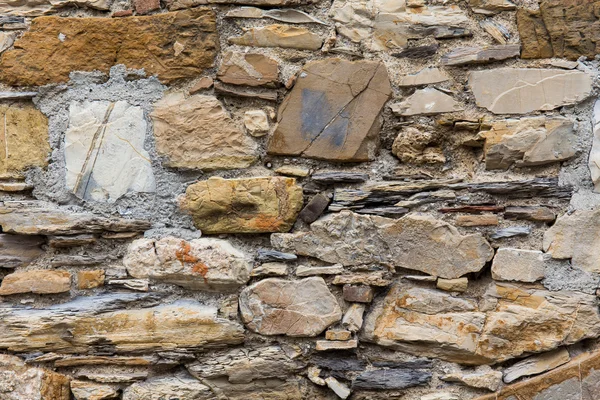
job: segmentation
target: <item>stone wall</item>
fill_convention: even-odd
[[[0,259],[0,400],[298,400],[309,399],[500,400],[600,399],[600,317],[597,294],[600,277],[600,109],[598,72],[600,48],[600,0],[119,0],[0,0]]]

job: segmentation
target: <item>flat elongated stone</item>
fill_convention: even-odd
[[[44,253],[41,247],[41,245],[45,243],[45,238],[38,236],[28,236],[4,234],[0,234],[0,268],[15,268],[27,265],[36,258]]]
[[[288,231],[292,226],[303,204],[302,189],[296,182],[294,178],[276,177],[265,177],[234,179],[225,179],[212,177],[207,180],[190,185],[181,201],[181,207],[191,213],[196,227],[207,233],[240,233],[283,232]]]
[[[142,69],[149,75],[157,75],[162,82],[169,83],[179,79],[197,77],[203,70],[212,66],[217,47],[215,12],[204,7],[191,10],[140,17],[116,18],[76,18],[44,17],[34,19],[30,29],[17,41],[14,49],[4,52],[0,60],[0,80],[12,86],[35,86],[68,81],[70,71],[89,71],[98,70],[107,73],[113,65],[124,64],[129,68]],[[176,41],[184,48],[176,55],[173,45]]]
[[[78,7],[87,8],[104,11],[110,10],[110,8],[112,1],[108,0],[34,0],[16,1],[6,0],[2,0],[0,3],[0,14],[5,15],[35,17],[54,12],[65,6],[74,5]]]
[[[450,80],[450,77],[443,71],[438,68],[426,68],[416,73],[404,76],[401,78],[398,84],[400,86],[416,86],[425,85],[444,82]]]
[[[259,266],[254,268],[251,272],[250,276],[285,276],[288,272],[288,268],[287,264],[278,262],[268,262],[270,263],[265,263]]]
[[[593,130],[593,138],[592,147],[589,155],[588,164],[592,180],[594,184],[594,192],[599,193],[600,191],[600,99],[595,102],[592,116]]]
[[[517,13],[517,24],[523,49],[521,58],[548,58],[555,57],[576,60],[583,55],[592,59],[599,53],[599,44],[600,36],[599,32],[600,24],[596,14],[598,5],[598,1],[542,0],[539,6],[539,10],[529,10],[525,8],[520,8]]]
[[[556,219],[556,215],[553,210],[547,207],[529,206],[511,206],[506,208],[504,214],[504,219],[528,220],[542,222],[552,222]]]
[[[515,68],[500,68],[491,70],[471,71],[469,78],[469,85],[474,94],[478,106],[483,107],[496,114],[523,114],[538,110],[547,111],[566,105],[575,104],[585,99],[591,94],[592,75],[584,72],[553,69]]]
[[[102,286],[104,285],[105,277],[105,270],[90,270],[88,271],[77,271],[77,285],[78,289],[91,289]]]
[[[0,117],[4,122],[0,127],[0,174],[0,178],[22,178],[25,170],[32,167],[46,167],[50,149],[48,138],[48,120],[41,112],[30,105],[0,105]]]
[[[284,335],[296,337],[310,337],[317,336],[333,323],[340,321],[342,314],[340,307],[323,279],[319,277],[311,277],[296,281],[291,281],[275,278],[271,278],[260,281],[244,289],[240,295],[240,308],[242,319],[248,328],[263,335]]]
[[[0,357],[0,395],[3,400],[70,400],[69,377],[52,371],[47,369],[32,367],[26,364],[20,358],[15,356],[2,354]]]
[[[167,3],[169,10],[175,10],[194,7],[207,4],[245,4],[253,6],[293,6],[306,4],[312,2],[312,0],[233,0],[235,1],[227,0],[168,0]],[[243,7],[246,8],[255,8],[253,7]]]
[[[141,400],[146,399],[150,400],[167,399],[175,397],[179,400],[207,400],[214,399],[214,395],[210,387],[205,385],[196,379],[185,375],[181,374],[174,376],[169,376],[153,378],[143,382],[133,384],[126,389],[123,394],[123,400]]]
[[[238,85],[258,86],[273,85],[277,83],[278,75],[278,63],[274,60],[258,53],[245,53],[229,52],[224,54],[220,67],[217,73],[218,79],[226,83]]]
[[[151,117],[153,121],[155,139],[158,153],[166,158],[164,165],[175,168],[209,170],[222,169],[248,168],[257,159],[256,145],[233,120],[220,101],[214,96],[195,95],[185,98],[181,91],[168,94],[155,104]]]
[[[431,372],[417,369],[388,369],[384,370],[363,371],[354,381],[352,385],[353,389],[384,390],[400,390],[415,386],[425,385],[431,380],[432,376]]]
[[[96,101],[74,102],[69,106],[69,126],[65,135],[66,187],[81,199],[105,202],[112,202],[129,192],[155,192],[156,186],[149,153],[144,148],[147,129],[143,109],[121,100],[116,102]]]
[[[125,308],[150,299],[156,304],[156,298],[145,294],[118,293],[87,297],[81,297],[69,302],[44,308],[33,309],[4,305],[0,308],[0,331],[3,335],[0,339],[0,348],[18,352],[33,352],[38,351],[64,353],[84,353],[93,349],[100,350],[104,348],[116,353],[145,352],[161,350],[171,351],[177,349],[201,349],[207,347],[242,343],[244,336],[244,329],[239,323],[217,317],[217,308],[200,304],[196,301],[184,300],[149,308]]]
[[[77,380],[72,380],[70,386],[75,400],[101,400],[118,398],[119,394],[118,389],[110,385],[94,383],[92,382]]]
[[[544,260],[542,251],[508,248],[499,248],[494,258],[491,270],[493,279],[511,281],[533,282],[540,280],[544,277]]]
[[[461,215],[456,218],[456,225],[469,227],[476,226],[493,226],[498,225],[499,221],[497,215],[489,214],[483,214],[481,215]]]
[[[281,22],[301,24],[304,23],[314,23],[326,25],[326,23],[302,11],[293,9],[275,9],[265,10],[254,7],[241,7],[241,8],[229,10],[224,17],[231,18],[270,18]],[[288,0],[279,0],[283,4],[292,2]],[[278,0],[269,0],[274,3],[278,1]],[[252,0],[252,4],[256,4],[256,2]]]
[[[68,292],[70,289],[71,279],[71,275],[68,271],[60,270],[26,270],[28,271],[16,272],[5,276],[0,287],[0,295],[9,295],[23,293],[47,294]]]
[[[318,340],[315,346],[315,350],[320,351],[344,350],[354,349],[358,347],[358,340],[346,340],[342,341],[332,340]]]
[[[554,259],[570,259],[573,266],[589,272],[599,273],[600,271],[600,239],[600,226],[595,222],[600,216],[600,209],[593,210],[578,210],[569,215],[564,215],[558,218],[553,226],[544,233],[543,250],[551,255]]]
[[[305,28],[277,24],[261,27],[249,28],[242,36],[232,37],[228,39],[231,44],[247,46],[291,48],[301,50],[316,50],[320,49],[323,41],[318,35]]]
[[[459,111],[464,108],[450,96],[434,88],[426,88],[418,90],[413,94],[401,102],[393,104],[390,107],[395,114],[403,116],[428,115]]]
[[[507,228],[499,229],[489,235],[489,238],[495,240],[514,237],[519,236],[528,236],[531,232],[531,228],[526,226],[522,227],[511,227]]]
[[[225,291],[233,290],[247,282],[252,267],[244,253],[236,249],[228,242],[224,240],[204,238],[188,241],[173,237],[167,237],[159,240],[149,239],[140,239],[133,242],[129,247],[123,261],[129,274],[135,278],[149,278],[154,281],[170,283],[194,290]]]
[[[558,367],[570,361],[570,355],[566,348],[561,348],[556,350],[532,356],[518,362],[504,370],[504,377],[503,379],[505,383],[510,383],[522,377],[527,376],[536,375]]]
[[[449,279],[438,278],[435,286],[439,289],[452,292],[465,292],[468,287],[468,278],[464,277],[463,278]]]
[[[516,44],[510,44],[506,45],[501,45],[482,47],[467,47],[455,49],[451,52],[444,55],[441,61],[443,65],[451,66],[473,64],[482,64],[491,62],[504,60],[517,57],[520,55],[520,45]]]
[[[286,155],[296,155],[311,158],[339,161],[365,161],[373,159],[377,149],[380,124],[380,114],[391,93],[391,89],[386,70],[382,63],[370,61],[357,61],[353,62],[336,58],[308,62],[303,68],[292,91],[286,97],[280,107],[277,119],[277,126],[269,143],[268,150],[269,154]]]
[[[512,2],[508,0],[469,0],[469,4],[472,9],[474,13],[480,14],[491,15],[496,14],[503,11],[510,11],[516,9],[516,5]]]
[[[303,277],[307,276],[326,275],[335,275],[340,274],[344,272],[343,266],[338,264],[339,265],[325,266],[315,266],[315,267],[300,265],[296,268],[296,276]]]
[[[448,374],[441,377],[442,380],[449,382],[459,382],[472,387],[486,389],[492,391],[496,391],[502,382],[502,372],[491,369],[489,366],[480,366],[474,372],[465,373],[461,372]]]
[[[337,172],[322,172],[316,173],[311,176],[311,180],[320,184],[329,185],[339,183],[359,183],[367,181],[369,179],[369,175],[364,173],[356,172],[345,172],[341,171]]]
[[[344,400],[348,398],[350,396],[351,392],[350,388],[349,388],[344,384],[338,381],[338,380],[333,377],[329,377],[325,379],[325,381],[328,387],[340,398]]]
[[[309,232],[303,232],[288,234],[275,234],[271,236],[273,246],[285,251],[292,251],[298,254],[318,258],[329,263],[340,263],[347,266],[375,263],[421,271],[433,275],[450,279],[481,270],[484,264],[492,258],[493,252],[486,240],[479,234],[462,236],[454,226],[425,215],[409,215],[397,220],[382,217],[360,215],[346,211],[336,214],[330,214],[313,223]]]

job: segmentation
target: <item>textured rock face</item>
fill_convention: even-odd
[[[593,139],[591,151],[590,151],[588,164],[592,180],[594,184],[594,190],[596,193],[600,192],[600,101],[597,100],[594,106],[592,118],[593,128]]]
[[[0,2],[0,14],[6,15],[34,17],[50,13],[66,6],[75,5],[79,7],[105,11],[110,9],[111,1],[107,0],[28,0],[22,1],[4,0]]]
[[[517,13],[517,23],[523,49],[521,58],[541,58],[560,57],[575,60],[582,56],[592,58],[600,52],[599,41],[600,21],[597,14],[598,1],[542,0],[538,10],[519,9]]]
[[[0,105],[0,117],[4,122],[0,127],[0,168],[0,178],[21,178],[25,170],[32,167],[46,167],[50,148],[48,141],[48,126],[47,118],[35,108],[29,105]]]
[[[278,63],[274,60],[267,57],[261,54],[245,54],[233,52],[227,52],[223,57],[217,76],[222,82],[238,85],[259,86],[272,86],[277,83],[278,77]]]
[[[390,107],[394,113],[402,116],[429,115],[458,111],[463,110],[459,103],[455,101],[452,97],[434,88],[419,89],[413,94],[400,103],[392,104]]]
[[[526,376],[536,375],[553,369],[570,361],[570,357],[569,353],[565,348],[561,348],[554,351],[543,353],[539,355],[532,356],[516,363],[504,371],[504,383],[510,383],[521,377]]]
[[[191,377],[183,375],[184,376],[174,376],[154,378],[140,383],[136,383],[127,388],[123,395],[123,400],[140,400],[144,399],[151,400],[157,400],[175,398],[182,400],[210,400],[215,398],[213,393],[210,388],[199,381]]]
[[[243,252],[236,249],[227,241],[216,239],[198,239],[187,241],[173,237],[167,237],[157,241],[152,239],[138,239],[131,244],[123,261],[129,274],[136,278],[149,278],[155,281],[175,284],[192,290],[227,291],[232,290],[248,282],[251,266]]]
[[[274,47],[289,48],[301,50],[317,50],[321,47],[323,40],[316,34],[305,28],[276,24],[262,27],[251,28],[246,31],[242,36],[229,38],[229,42],[233,44],[240,45],[262,47]]]
[[[544,277],[544,260],[542,251],[508,248],[499,248],[494,258],[491,271],[493,279],[498,280],[532,282],[540,280]]]
[[[416,270],[445,278],[457,278],[467,273],[479,271],[487,261],[491,260],[493,252],[487,241],[480,234],[461,235],[455,227],[426,215],[410,215],[397,220],[383,217],[360,215],[346,211],[338,214],[330,214],[313,223],[310,231],[288,234],[274,234],[271,238],[273,246],[281,250],[318,258],[327,262],[348,265],[357,265],[375,263]],[[377,235],[370,234],[378,231]]]
[[[304,66],[292,91],[284,100],[278,112],[277,125],[268,147],[268,153],[280,155],[294,155],[336,161],[366,161],[373,158],[377,149],[380,124],[380,114],[391,93],[391,90],[385,67],[382,63],[367,61],[359,61],[353,62],[335,58],[308,63]]]
[[[67,292],[70,290],[71,280],[71,275],[68,271],[58,270],[29,270],[22,272],[17,272],[10,274],[3,278],[0,288],[0,295],[9,295],[23,293],[48,294]]]
[[[564,105],[574,104],[583,100],[590,95],[592,76],[584,72],[549,69],[500,68],[492,70],[474,71],[470,73],[469,85],[474,94],[478,106],[483,107],[496,114],[522,114],[537,110],[552,110]]]
[[[170,82],[183,78],[196,76],[205,69],[212,66],[217,47],[215,19],[214,11],[198,8],[192,10],[141,17],[119,18],[115,19],[42,17],[34,20],[30,29],[18,42],[18,47],[3,53],[0,59],[0,80],[13,86],[34,86],[67,81],[71,71],[89,71],[98,70],[106,72],[115,64],[124,64],[130,68],[143,68],[148,75],[157,75],[162,82]],[[176,56],[172,47],[175,41],[184,47]]]
[[[195,95],[186,99],[182,92],[174,92],[165,96],[161,101],[157,102],[151,115],[153,121],[154,135],[158,152],[166,158],[165,165],[176,168],[209,170],[245,168],[251,165],[256,159],[256,146],[250,137],[246,136],[236,123],[232,119],[219,100],[212,96]]]
[[[319,277],[312,277],[297,281],[291,281],[275,278],[265,279],[244,289],[240,296],[240,309],[242,318],[247,327],[253,331],[265,335],[283,335],[298,337],[309,337],[316,336],[334,323],[340,321],[342,314],[340,307],[323,279]]]
[[[417,355],[439,358],[465,364],[486,364],[492,362],[500,362],[529,353],[541,352],[554,349],[561,345],[574,343],[584,339],[600,335],[600,331],[597,325],[600,320],[596,297],[575,292],[551,292],[543,290],[530,289],[504,284],[492,284],[485,295],[489,304],[478,309],[477,304],[472,300],[456,298],[450,295],[425,289],[408,289],[395,285],[382,303],[371,310],[365,323],[364,334],[367,339],[384,346],[389,346]]]
[[[72,103],[69,109],[69,126],[65,135],[66,187],[81,199],[105,202],[113,202],[128,192],[154,192],[156,186],[149,153],[144,149],[147,128],[142,108],[131,105],[124,101],[111,102],[103,101]]]
[[[41,246],[45,241],[44,237],[36,236],[28,236],[18,235],[0,234],[0,264],[1,268],[14,268],[28,265],[33,260],[44,253]]]
[[[302,190],[293,178],[272,177],[262,178],[232,179],[213,178],[191,185],[187,188],[185,197],[181,201],[182,208],[189,211],[192,215],[195,225],[205,233],[246,233],[269,232],[284,232],[289,230],[295,221],[302,206]],[[235,214],[231,210],[238,210]]]
[[[2,354],[0,357],[0,394],[3,400],[70,400],[69,379],[67,376],[44,369],[32,367],[26,364],[19,358],[15,356]]]

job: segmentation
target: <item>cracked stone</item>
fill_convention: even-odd
[[[186,193],[180,201],[181,208],[191,213],[195,226],[205,233],[242,233],[285,232],[291,229],[303,204],[302,186],[297,185],[295,178],[277,177],[263,177],[232,179],[225,179],[217,177],[213,177],[188,186]]]
[[[366,308],[366,304],[352,303],[348,308],[344,314],[342,321],[342,325],[347,329],[352,332],[356,332],[360,330],[363,324],[363,316]]]
[[[461,235],[455,227],[451,225],[427,215],[408,215],[399,219],[394,219],[376,216],[361,215],[346,211],[334,214],[329,214],[313,223],[308,232],[271,235],[272,246],[280,250],[317,258],[330,263],[339,263],[347,266],[369,264],[373,263],[410,269],[449,279],[458,278],[470,272],[478,272],[493,256],[493,250],[481,234]]]
[[[64,270],[26,270],[12,273],[4,277],[0,289],[0,295],[8,295],[24,293],[47,294],[63,293],[70,291],[71,279],[71,273]]]
[[[494,258],[491,270],[493,279],[497,280],[510,281],[533,282],[543,279],[545,275],[545,267],[543,253],[537,250],[529,250],[509,248],[499,248]]]
[[[178,12],[156,14],[149,16],[117,18],[78,17],[66,18],[52,16],[34,19],[29,30],[15,42],[15,47],[3,53],[0,59],[0,80],[11,86],[38,86],[69,81],[70,71],[91,71],[98,70],[107,74],[113,65],[124,64],[127,68],[144,69],[147,75],[156,75],[161,82],[170,83],[183,78],[196,78],[206,69],[212,67],[216,55],[217,43],[215,13],[207,8],[197,8]],[[177,56],[172,48],[176,41],[184,47]]]
[[[294,87],[284,100],[279,109],[275,131],[269,143],[268,153],[279,155],[293,155],[326,160],[352,162],[373,160],[378,146],[379,132],[381,124],[380,117],[384,105],[391,95],[391,89],[386,69],[382,63],[371,61],[349,61],[336,58],[308,62],[301,71]]]
[[[65,153],[66,187],[81,199],[102,202],[113,202],[129,192],[155,192],[156,186],[149,153],[144,149],[147,127],[142,107],[133,106],[124,101],[111,102],[105,101],[72,102],[69,108],[69,125],[64,138]]]
[[[391,110],[397,115],[404,116],[425,115],[429,115],[459,111],[463,110],[463,106],[450,96],[434,88],[426,88],[415,91],[415,93],[405,99],[401,102],[390,105]]]
[[[224,54],[219,70],[216,77],[221,81],[228,84],[254,86],[274,86],[278,81],[278,62],[261,54],[249,53],[228,52]]]
[[[575,104],[587,98],[591,94],[592,76],[586,72],[552,69],[517,68],[500,68],[470,72],[469,85],[474,94],[478,106],[486,108],[495,114],[523,114],[538,110],[547,111],[566,105]]]
[[[231,117],[221,102],[215,96],[195,95],[186,98],[181,91],[168,94],[155,104],[151,116],[154,127],[154,134],[158,153],[166,158],[164,165],[175,168],[209,170],[247,168],[257,160],[257,147],[253,140],[245,134],[238,124]]]
[[[331,325],[341,320],[342,312],[336,299],[329,290],[324,280],[319,277],[311,277],[300,280],[292,281],[275,278],[267,278],[245,288],[240,295],[240,310],[242,319],[248,328],[257,333],[264,335],[285,335],[295,337],[313,337],[318,335]]]
[[[159,240],[149,239],[139,239],[131,243],[123,260],[129,274],[135,278],[148,278],[154,281],[174,284],[191,290],[224,291],[232,291],[245,284],[249,279],[252,266],[244,253],[234,247],[227,241],[218,239],[202,238],[188,241],[173,237],[167,237]]]
[[[291,48],[301,50],[319,50],[323,42],[320,36],[306,28],[276,24],[262,27],[256,27],[247,29],[242,36],[228,38],[229,43],[244,46],[267,47],[272,47]]]

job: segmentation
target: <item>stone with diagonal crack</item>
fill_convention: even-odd
[[[81,199],[103,202],[113,202],[129,192],[155,192],[156,186],[149,154],[144,148],[147,126],[142,108],[131,105],[124,101],[111,102],[105,101],[86,101],[72,103],[69,108],[69,126],[65,135],[66,187]]]
[[[353,62],[335,58],[306,63],[293,89],[284,100],[278,112],[277,125],[268,146],[268,153],[279,155],[293,155],[335,161],[365,161],[373,159],[377,150],[380,125],[380,115],[384,105],[391,95],[391,89],[386,70],[382,63],[371,61],[357,61]]]

